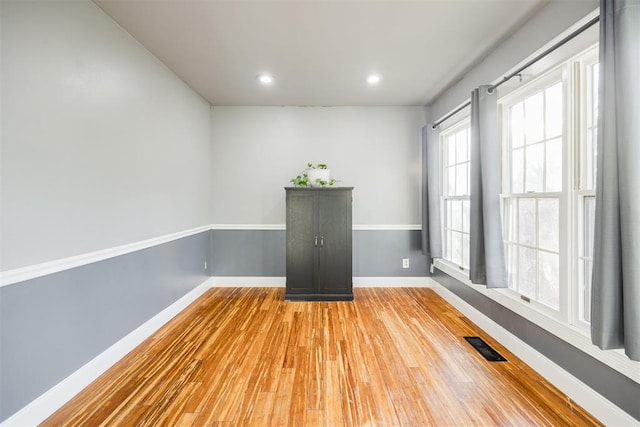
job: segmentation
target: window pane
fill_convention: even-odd
[[[467,172],[467,163],[463,163],[456,166],[456,195],[464,195],[468,194],[467,183],[468,183]]]
[[[511,147],[514,148],[522,146],[524,143],[524,116],[523,103],[521,102],[516,104],[510,108],[510,120],[511,142]]]
[[[592,273],[593,264],[591,260],[593,256],[594,226],[595,208],[595,197],[585,197],[583,207],[584,211],[583,216],[583,253],[584,259],[582,260],[583,264],[583,272],[582,277],[583,283],[580,284],[580,296],[581,304],[580,319],[586,322],[590,322],[590,314],[591,306],[590,301],[591,297]]]
[[[507,260],[508,280],[508,284],[510,289],[516,289],[517,277],[517,270],[518,262],[517,253],[518,249],[516,245],[507,245]]]
[[[519,243],[531,246],[536,246],[536,234],[535,199],[519,199],[518,220],[519,235],[518,239]]]
[[[557,254],[553,254],[540,251],[538,254],[539,258],[539,271],[540,275],[539,280],[539,301],[557,310],[559,306],[559,257]]]
[[[538,245],[540,248],[558,252],[559,250],[559,199],[538,199],[538,219],[539,241]]]
[[[544,144],[538,144],[526,147],[525,156],[526,160],[525,185],[525,191],[529,192],[530,191],[539,192],[543,191],[544,154]]]
[[[591,261],[584,261],[584,271],[583,273],[585,282],[583,286],[581,298],[582,302],[582,311],[581,320],[586,322],[590,322],[591,300],[591,291],[592,271],[593,265]]]
[[[467,180],[466,184],[467,190],[466,195],[470,194],[470,162],[467,162],[466,165],[467,170],[466,171]]]
[[[584,183],[582,183],[582,190],[593,190],[595,182],[593,178],[594,165],[593,163],[594,159],[593,152],[594,147],[593,142],[593,134],[596,129],[592,129],[587,131],[586,137],[584,143],[584,151],[581,155],[581,166],[583,170],[583,175],[585,179]]]
[[[554,139],[546,143],[546,191],[553,192],[558,192],[562,191],[562,139]]]
[[[592,95],[592,109],[593,125],[597,126],[598,119],[599,103],[599,64],[595,64],[591,67],[592,83],[592,89],[591,87]]]
[[[451,260],[452,256],[451,255],[451,244],[452,246],[451,239],[451,232],[446,230],[445,235],[445,256],[444,254],[445,259],[450,260]]]
[[[517,204],[517,199],[511,199],[507,198],[503,200],[503,239],[507,242],[513,242],[517,241],[516,229],[515,225],[517,220]]]
[[[451,261],[458,265],[462,265],[462,235],[457,232],[452,232],[452,246]]]
[[[592,167],[591,171],[591,184],[590,188],[595,190],[597,174],[597,151],[598,133],[598,129],[594,128],[591,133],[591,152],[590,150],[591,158],[591,163]]]
[[[589,258],[593,258],[594,231],[595,211],[595,197],[588,197],[584,199],[584,247],[583,252],[585,257]]]
[[[545,102],[546,124],[546,138],[553,138],[562,134],[563,126],[563,104],[562,83],[560,82],[545,90]]]
[[[513,193],[524,193],[524,149],[520,148],[512,151],[511,156],[511,187],[510,191]]]
[[[462,232],[463,230],[466,234],[470,232],[470,201],[468,200],[464,200],[463,203],[462,219],[463,221]]]
[[[452,201],[452,223],[451,227],[453,230],[460,231],[462,230],[462,201],[458,200],[454,200],[456,201]]]
[[[583,180],[580,187],[584,190],[595,190],[595,179],[597,155],[596,148],[597,150],[597,128],[587,129],[585,140],[581,149],[581,164]]]
[[[456,163],[466,162],[468,159],[468,140],[467,136],[469,131],[465,130],[461,131],[456,134]]]
[[[464,234],[463,237],[463,256],[462,261],[463,261],[462,265],[464,269],[469,269],[469,265],[470,243],[470,237],[468,234]]]
[[[541,92],[524,100],[525,124],[525,137],[526,144],[534,143],[542,140],[543,138],[544,122],[543,117],[543,92]]]
[[[446,228],[451,229],[452,225],[452,201],[450,200],[446,200],[445,205],[446,213],[445,211],[446,224]]]
[[[517,242],[517,212],[518,208],[517,203],[517,199],[510,199],[507,204],[506,217],[508,224],[508,229],[505,235],[509,241]]]
[[[583,176],[586,180],[581,187],[586,190],[595,190],[597,162],[597,135],[599,99],[598,89],[599,83],[599,64],[594,64],[589,68],[591,80],[590,95],[591,105],[587,107],[589,111],[587,123],[587,133],[584,150],[582,157],[583,167]]]
[[[456,163],[455,158],[455,135],[450,135],[452,136],[447,137],[446,142],[447,140],[446,147],[446,155],[447,153],[446,165],[453,165]]]
[[[519,249],[518,275],[519,281],[519,292],[524,295],[535,299],[535,292],[537,280],[537,250],[521,247]]]
[[[447,168],[447,191],[446,195],[454,195],[456,194],[455,190],[455,177],[456,167],[454,166],[452,167]]]

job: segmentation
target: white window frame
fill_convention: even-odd
[[[467,226],[468,233],[464,231],[464,214],[461,212],[463,224],[461,230],[454,230],[452,227],[451,231],[457,232],[463,235],[461,242],[462,248],[462,257],[460,265],[447,257],[447,234],[449,230],[447,218],[447,201],[455,201],[470,202],[470,181],[469,177],[470,173],[471,150],[470,141],[470,119],[468,116],[443,129],[439,134],[440,156],[440,161],[441,191],[440,196],[441,216],[442,243],[444,251],[442,260],[462,271],[468,271],[467,265],[469,259],[470,245],[466,249],[467,261],[465,264],[464,256],[465,252],[464,247],[464,235],[469,236],[468,241],[470,240],[470,225]],[[447,161],[447,148],[445,142],[447,138],[457,133],[466,128],[468,132],[467,161],[458,164],[467,163],[469,166],[467,173],[467,195],[447,195],[448,184]],[[465,211],[463,206],[462,211]]]
[[[570,181],[570,172],[567,167],[567,160],[563,161],[562,172],[562,192],[537,192],[511,193],[509,176],[510,166],[510,153],[511,147],[506,145],[506,141],[509,141],[509,108],[528,97],[534,95],[558,82],[563,82],[563,100],[567,99],[571,85],[568,67],[564,64],[555,67],[538,77],[526,83],[523,87],[512,92],[498,100],[501,135],[502,177],[502,191],[501,196],[503,208],[507,199],[515,199],[530,198],[534,199],[549,198],[557,198],[559,202],[559,279],[558,311],[534,299],[525,297],[513,289],[504,289],[505,294],[533,308],[537,311],[547,316],[560,321],[566,323],[569,317],[568,305],[569,291],[562,283],[568,283],[570,270],[567,266],[568,256],[569,223],[567,215],[562,215],[569,207],[569,201],[567,188]],[[564,102],[563,107],[562,151],[564,160],[568,158],[571,145],[568,129],[570,125],[568,112],[571,106]],[[503,211],[503,222],[505,226],[509,216]],[[508,245],[505,244],[505,256],[508,260]]]
[[[563,112],[563,190],[560,194],[560,277],[559,311],[556,311],[534,300],[527,301],[511,289],[505,290],[505,294],[540,313],[559,321],[575,329],[585,336],[590,335],[590,324],[581,319],[583,310],[581,287],[584,282],[584,269],[581,262],[584,257],[584,198],[595,196],[595,189],[583,189],[582,184],[586,182],[586,169],[581,167],[585,159],[587,131],[598,125],[590,115],[592,102],[590,91],[591,77],[587,70],[598,61],[598,44],[588,48],[529,82],[522,88],[502,97],[499,101],[502,116],[502,110],[537,92],[560,74],[563,82],[564,101]],[[503,168],[503,178],[507,177],[509,156],[507,150],[502,151]],[[509,124],[507,120],[501,120],[502,139],[506,138]],[[545,193],[536,193],[536,197],[546,197]],[[504,203],[505,194],[501,195]]]

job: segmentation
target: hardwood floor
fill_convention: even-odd
[[[429,288],[356,288],[354,302],[283,302],[284,288],[213,288],[44,422],[44,425],[233,426],[241,425],[340,426],[508,425],[599,425],[597,421],[458,312]],[[489,363],[461,337],[467,335],[480,335],[509,361]]]

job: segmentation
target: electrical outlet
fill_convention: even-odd
[[[402,261],[402,268],[407,269],[409,268],[409,259],[407,258],[403,258]]]

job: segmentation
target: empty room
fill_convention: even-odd
[[[245,426],[640,425],[640,67],[640,0],[0,0],[0,425]]]

